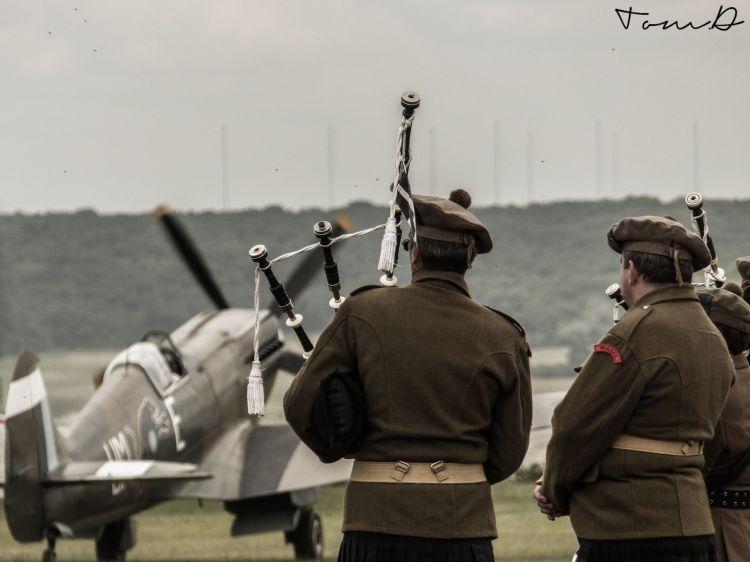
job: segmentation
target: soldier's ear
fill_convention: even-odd
[[[639,279],[642,279],[642,277],[636,266],[632,260],[624,260],[623,269],[625,272],[625,276],[627,280],[631,286],[637,283]]]

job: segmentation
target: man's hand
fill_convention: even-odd
[[[540,479],[536,481],[532,496],[537,503],[541,513],[547,516],[550,521],[554,521],[555,519],[564,515],[543,495],[543,480]]]

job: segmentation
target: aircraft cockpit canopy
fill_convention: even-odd
[[[172,372],[180,376],[184,376],[187,372],[181,355],[171,338],[169,334],[163,331],[153,330],[146,333],[141,340],[143,342],[150,342],[156,344],[167,362]]]
[[[144,371],[158,391],[162,392],[180,379],[181,375],[175,372],[160,346],[150,341],[134,343],[116,356],[110,363],[105,371],[103,380],[106,384],[108,379],[121,373],[125,373],[128,366],[133,365]]]

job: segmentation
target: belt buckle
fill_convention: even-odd
[[[447,467],[444,461],[440,460],[442,461],[437,461],[430,464],[430,468],[435,476],[435,477],[439,483],[446,480],[450,477],[447,473]]]
[[[395,464],[392,472],[390,478],[398,482],[402,482],[404,478],[411,468],[410,464],[404,461],[397,461]]]
[[[691,455],[691,451],[695,443],[692,439],[687,441],[683,442],[681,449],[682,454],[685,456]]]
[[[686,456],[691,455],[699,455],[703,453],[704,445],[704,441],[696,441],[691,439],[683,442],[681,449],[682,454]]]

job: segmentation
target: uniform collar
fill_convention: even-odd
[[[631,308],[635,308],[667,301],[686,300],[698,301],[698,298],[692,285],[688,284],[671,284],[656,289],[648,293],[639,299]]]
[[[741,369],[750,367],[750,362],[748,362],[748,357],[743,353],[737,355],[733,355],[732,357],[734,364],[735,369]]]
[[[457,290],[470,298],[469,290],[463,275],[453,272],[430,270],[422,270],[412,276],[412,284],[422,283],[426,283],[445,287],[452,290]]]

